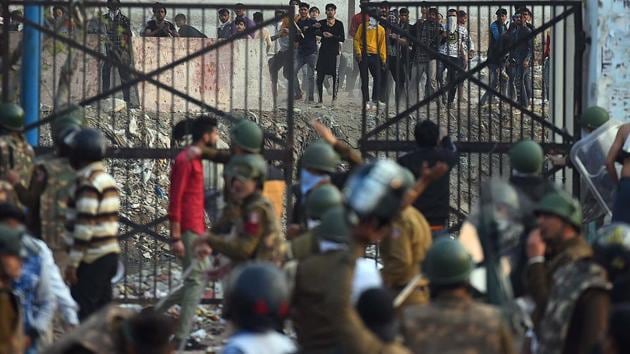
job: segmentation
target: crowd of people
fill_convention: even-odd
[[[85,127],[82,108],[69,106],[66,113],[50,123],[55,152],[36,158],[22,133],[24,113],[18,104],[0,104],[0,353],[170,353],[177,349],[201,350],[205,346],[190,337],[196,311],[210,278],[221,279],[224,289],[223,315],[231,325],[222,353],[486,353],[627,353],[630,348],[626,333],[630,321],[630,228],[628,194],[630,125],[622,125],[608,155],[609,177],[620,185],[611,224],[606,216],[596,222],[601,226],[595,235],[586,235],[581,202],[542,175],[544,154],[540,145],[530,139],[515,143],[509,152],[512,172],[508,180],[493,180],[483,185],[478,207],[458,230],[449,228],[449,172],[458,164],[457,149],[447,134],[430,120],[419,121],[414,129],[417,148],[395,161],[387,159],[366,160],[318,120],[310,123],[321,138],[307,147],[300,158],[299,176],[286,229],[266,194],[272,167],[263,157],[264,134],[259,125],[245,118],[235,122],[230,129],[230,148],[218,149],[218,120],[209,114],[187,120],[191,144],[184,147],[172,163],[169,197],[170,249],[182,263],[182,284],[155,306],[138,312],[112,305],[112,283],[121,251],[118,235],[121,207],[119,186],[126,182],[112,178],[104,162],[108,143],[100,130]],[[224,207],[218,220],[209,225],[205,215],[204,173],[202,159],[224,165]],[[609,120],[605,110],[591,107],[579,121],[591,134]],[[180,306],[177,321],[164,316],[174,304]],[[378,265],[365,253],[375,244],[378,249]],[[293,335],[284,322],[290,319]]]
[[[336,7],[334,3],[327,4],[324,10],[325,19],[320,19],[320,9],[305,2],[291,0],[289,4],[295,7],[296,18],[292,19],[285,17],[273,29],[262,27],[241,38],[258,38],[264,43],[264,52],[270,56],[268,62],[273,98],[278,97],[278,74],[280,69],[288,80],[288,64],[294,66],[294,99],[323,105],[324,86],[331,95],[334,106],[341,86],[352,96],[357,78],[360,73],[362,101],[368,110],[387,106],[393,89],[397,109],[405,108],[418,102],[451,83],[470,66],[475,54],[475,39],[470,37],[467,11],[450,8],[444,15],[435,8],[421,7],[421,15],[412,25],[408,7],[392,8],[386,1],[372,4],[365,0],[361,1],[362,11],[353,16],[347,30],[343,22],[336,17]],[[534,29],[532,11],[526,7],[518,7],[511,16],[504,7],[496,10],[496,19],[487,30],[489,41],[487,50],[489,86],[526,107],[532,104],[534,96],[533,69],[534,59],[534,39],[527,39]],[[120,9],[120,0],[107,0],[107,12],[88,21],[87,32],[106,34],[105,49],[107,56],[132,66],[131,40],[132,32],[130,20]],[[174,14],[174,23],[167,20],[167,7],[157,2],[152,9],[153,16],[142,28],[138,35],[149,37],[207,37],[204,33],[189,24],[185,13]],[[263,23],[263,12],[255,12],[250,19],[243,4],[238,3],[232,10],[223,8],[218,11],[216,37],[222,41]],[[65,8],[59,5],[53,7],[48,23],[57,32],[73,31],[74,24]],[[550,38],[548,32],[543,41],[543,91],[541,99],[549,99],[549,74]],[[452,86],[437,102],[451,107],[457,98],[460,103],[468,100],[462,83]],[[105,92],[110,86],[112,64],[104,63],[102,69],[102,87]],[[295,57],[289,58],[289,31],[292,27],[296,30]],[[15,10],[11,15],[11,30],[18,30],[20,10]],[[493,94],[487,90],[478,103],[483,106],[492,102]],[[129,71],[119,67],[119,75],[123,84],[129,80]],[[352,45],[352,54],[344,53],[343,44],[348,39]],[[130,102],[129,88],[123,91],[125,101]],[[283,11],[276,11],[275,16],[280,17],[287,14]],[[332,78],[332,86],[327,76]]]

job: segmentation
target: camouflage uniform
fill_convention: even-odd
[[[87,319],[80,327],[54,344],[44,352],[47,354],[70,354],[78,352],[84,353],[105,354],[113,354],[120,353],[120,327],[122,322],[133,316],[133,312],[129,310],[114,306],[108,306]]]
[[[61,269],[65,269],[67,253],[67,243],[64,238],[65,222],[65,217],[68,199],[71,197],[70,190],[76,178],[76,172],[71,166],[67,158],[54,155],[46,155],[36,161],[28,189],[20,184],[15,186],[16,192],[20,200],[29,210],[28,222],[32,231],[44,241],[52,251],[56,263]]]
[[[402,329],[405,345],[415,353],[430,354],[453,354],[457,353],[476,354],[495,354],[514,353],[511,337],[508,327],[503,323],[501,313],[493,307],[473,301],[472,299],[443,296],[439,296],[429,304],[413,306],[406,308],[403,314]]]
[[[34,152],[31,146],[27,143],[22,135],[18,133],[10,133],[6,135],[0,136],[0,179],[6,179],[7,173],[11,170],[15,170],[19,174],[20,180],[23,185],[28,185],[30,177],[34,155]]]
[[[379,247],[383,265],[381,272],[385,285],[398,294],[420,271],[420,266],[432,242],[430,226],[426,220],[418,210],[411,206],[406,208],[392,221],[389,234],[380,243]],[[428,299],[427,288],[418,286],[405,301],[402,306],[426,303]]]
[[[313,254],[318,253],[319,249],[318,243],[317,239],[311,231],[307,231],[289,242],[287,249],[287,259],[300,261],[304,259]]]
[[[14,189],[12,185],[6,181],[0,180],[0,202],[5,203],[15,204],[17,200],[17,196]]]
[[[570,263],[557,270],[553,275],[553,285],[543,318],[540,324],[539,337],[540,347],[538,353],[546,354],[577,353],[576,349],[591,352],[587,345],[572,345],[584,338],[568,338],[569,327],[574,324],[574,313],[578,305],[578,300],[587,290],[596,289],[607,291],[612,287],[606,279],[606,271],[600,266],[588,260],[583,260]],[[604,335],[604,327],[586,331],[578,329],[578,332],[594,338],[591,345]],[[594,306],[595,310],[604,314],[604,318],[608,315],[607,307]],[[585,325],[590,327],[597,320],[592,318],[584,318]],[[568,349],[570,345],[577,348]]]
[[[272,204],[258,192],[257,192],[245,200],[239,207],[237,218],[231,220],[233,224],[232,233],[226,236],[220,236],[212,234],[208,235],[208,243],[212,249],[227,256],[235,263],[240,263],[249,260],[260,260],[272,262],[278,264],[282,262],[284,254],[283,250],[284,246],[279,223],[275,216]]]

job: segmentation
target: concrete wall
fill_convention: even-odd
[[[249,39],[234,42],[179,65],[174,68],[154,77],[161,82],[210,105],[226,110],[240,108],[271,109],[272,103],[267,54],[261,51],[261,40]],[[70,96],[61,101],[78,102],[85,98],[92,97],[100,92],[102,64],[92,56],[76,50],[69,51],[61,42],[49,42],[43,47],[41,81],[41,104],[52,106],[59,82],[61,70],[69,53],[79,61],[71,82]],[[134,65],[136,70],[147,73],[216,43],[216,39],[145,38],[135,36],[132,41],[134,57]],[[199,107],[148,82],[140,82],[136,87],[140,105],[148,111],[170,112],[199,110]],[[95,50],[99,50],[99,39],[97,35],[87,35],[84,45]],[[21,33],[11,33],[11,47],[15,48],[21,39]],[[112,70],[114,78],[111,82],[118,83],[117,70]]]
[[[630,121],[630,83],[628,58],[630,58],[630,23],[628,19],[630,15],[630,3],[626,0],[587,0],[585,16],[587,35],[590,39],[588,59],[588,83],[586,87],[586,100],[588,105],[599,105],[608,109],[614,119]]]

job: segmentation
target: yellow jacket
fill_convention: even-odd
[[[387,59],[385,29],[381,25],[377,25],[376,29],[368,27],[366,34],[367,54],[379,54],[382,63],[385,64]],[[363,53],[363,24],[360,24],[354,37],[354,52],[357,57],[361,57]]]

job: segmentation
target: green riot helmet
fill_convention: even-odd
[[[11,131],[17,132],[23,130],[24,126],[24,117],[25,113],[21,106],[14,103],[9,103],[5,102],[0,104],[0,126],[5,129]]]
[[[581,124],[584,129],[594,130],[598,128],[604,124],[609,121],[609,113],[604,109],[598,106],[593,106],[586,109],[583,113],[581,117]]]
[[[365,219],[374,218],[379,221],[382,225],[389,223],[400,211],[404,196],[407,190],[404,185],[404,180],[402,167],[392,160],[378,160],[359,167],[356,172],[352,174],[344,187],[344,192],[346,203],[359,219]]]
[[[614,223],[604,226],[598,230],[597,235],[593,243],[593,246],[595,258],[607,271],[612,282],[614,282],[618,276],[630,275],[630,225],[622,223]]]
[[[256,123],[246,119],[242,119],[230,130],[231,139],[231,143],[250,153],[261,153],[263,142],[263,131]]]
[[[544,153],[542,148],[539,144],[532,140],[526,139],[527,140],[522,140],[516,144],[510,149],[509,154],[512,168],[520,173],[527,174],[541,174],[544,157]]]
[[[9,227],[3,223],[0,223],[0,254],[4,254],[16,256],[22,258],[24,258],[26,255],[25,251],[22,245],[22,240],[23,231],[14,229]]]
[[[285,274],[271,263],[259,262],[249,262],[235,269],[230,275],[226,283],[224,311],[224,317],[234,322],[239,329],[257,332],[262,332],[275,329],[282,326],[282,322],[289,315],[289,289]]]
[[[340,162],[340,157],[328,143],[321,141],[317,141],[306,148],[302,156],[301,164],[301,168],[324,172],[330,174],[336,172],[337,166]]]
[[[238,155],[231,158],[226,168],[226,175],[230,178],[234,178],[251,179],[257,181],[262,186],[266,179],[267,171],[267,164],[263,157],[257,154],[248,154],[246,155]]]
[[[75,105],[70,105],[70,106],[63,108],[69,111],[65,114],[60,116],[54,120],[51,124],[51,132],[54,145],[58,145],[63,142],[63,140],[69,131],[75,130],[71,128],[81,128],[84,124],[84,111],[82,107]]]
[[[468,282],[474,266],[472,258],[460,242],[449,237],[443,237],[434,242],[428,251],[424,264],[423,269],[429,280],[431,285],[439,285],[437,286],[452,285]]]
[[[498,235],[497,239],[492,238],[493,248],[502,255],[518,246],[520,242],[520,237],[524,228],[522,220],[522,213],[521,208],[528,203],[523,196],[519,195],[515,188],[505,181],[497,178],[492,178],[486,182],[482,186],[480,199],[478,205],[478,211],[473,213],[471,219],[479,231]],[[491,226],[491,230],[487,229]]]
[[[321,219],[321,223],[313,230],[314,236],[320,240],[324,240],[340,244],[348,244],[350,241],[350,236],[352,224],[350,221],[350,217],[347,210],[342,205],[328,210],[323,215]]]
[[[558,190],[545,196],[537,205],[534,210],[535,215],[545,214],[557,216],[574,227],[579,231],[582,226],[582,209],[579,202],[562,190]]]
[[[320,220],[324,213],[331,208],[342,205],[343,202],[341,192],[333,185],[328,183],[319,186],[310,191],[306,198],[305,207],[307,219]]]

